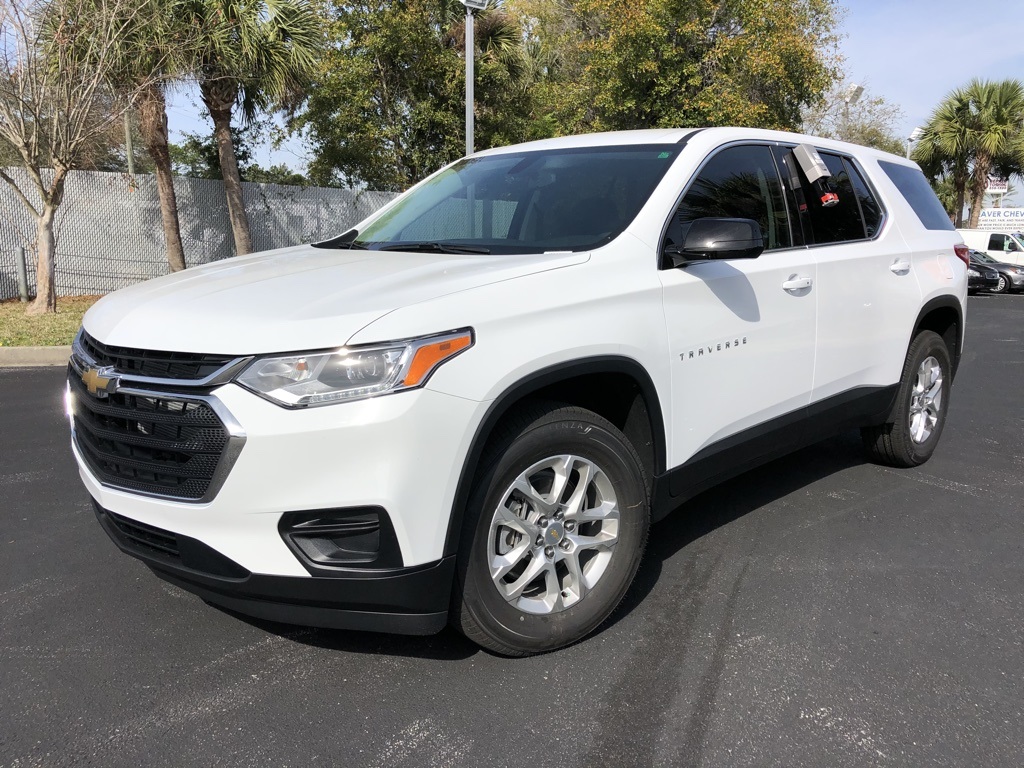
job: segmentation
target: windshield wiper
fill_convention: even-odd
[[[490,249],[476,246],[429,241],[427,242],[418,242],[402,243],[383,246],[377,249],[383,251],[398,251],[457,254],[491,254]]]
[[[313,243],[313,247],[327,249],[350,249],[367,250],[367,246],[362,243],[355,242],[358,232],[355,230],[350,230],[340,235],[321,242]]]

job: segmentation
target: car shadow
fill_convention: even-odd
[[[370,654],[445,661],[462,660],[482,652],[482,649],[448,626],[438,634],[426,636],[400,635],[360,631],[295,626],[251,617],[214,604],[208,604],[213,608],[267,633],[298,644],[334,651],[358,654]]]
[[[741,475],[742,482],[729,482],[709,490],[686,502],[652,528],[646,553],[635,580],[615,613],[591,637],[607,631],[640,605],[657,586],[664,562],[694,541],[758,509],[823,478],[865,462],[858,433],[850,432],[821,442]],[[254,618],[217,606],[211,606],[250,625],[293,642],[318,648],[358,654],[373,654],[445,661],[461,660],[486,652],[449,627],[433,636],[407,636],[355,631],[300,627]]]
[[[828,439],[740,475],[737,479],[708,490],[681,505],[651,529],[647,550],[637,575],[618,610],[600,631],[604,631],[613,626],[644,601],[657,585],[662,571],[662,564],[688,545],[744,516],[815,482],[847,469],[867,463],[858,431],[851,431]]]

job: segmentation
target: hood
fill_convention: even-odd
[[[340,346],[363,327],[395,309],[490,284],[588,261],[589,253],[562,253],[519,255],[460,255],[324,249],[300,246],[212,263],[135,285],[104,297],[86,314],[83,324],[88,333],[105,344],[155,350],[241,355],[307,350]]]

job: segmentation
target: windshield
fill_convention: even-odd
[[[679,152],[679,145],[635,145],[530,151],[464,159],[438,174],[369,224],[348,246],[375,249],[445,250],[482,253],[531,253],[587,250],[604,245],[620,234],[633,220]]]

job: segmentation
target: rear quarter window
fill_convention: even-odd
[[[907,201],[925,228],[931,230],[942,230],[955,231],[955,227],[922,172],[912,167],[880,160],[879,165]]]

